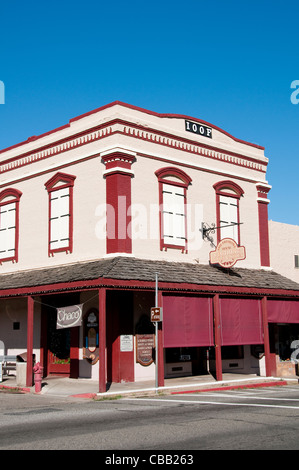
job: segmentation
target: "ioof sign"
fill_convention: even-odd
[[[186,131],[188,131],[206,137],[212,138],[212,128],[205,126],[201,124],[192,122],[187,120],[185,120],[185,127]]]
[[[151,310],[151,321],[154,322],[161,322],[163,319],[163,312],[162,307],[152,307]]]

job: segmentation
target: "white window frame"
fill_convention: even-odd
[[[234,240],[239,245],[239,225],[238,227],[239,219],[239,209],[238,200],[234,197],[219,194],[219,226],[223,228],[220,229],[220,239],[229,238]]]
[[[71,215],[70,198],[70,187],[65,187],[60,189],[56,189],[50,192],[50,215],[49,222],[50,220],[49,237],[49,248],[50,252],[57,251],[64,251],[69,249],[70,245],[70,219]]]
[[[162,196],[163,200],[162,205],[162,235],[164,246],[173,246],[185,249],[187,240],[186,227],[186,206],[185,202],[186,198],[186,191],[184,187],[168,183],[162,183]]]
[[[49,209],[48,232],[48,255],[53,257],[56,252],[62,252],[71,253],[73,249],[73,187],[76,176],[58,172],[48,181],[44,184],[49,195]]]
[[[19,201],[22,194],[20,191],[10,188],[6,188],[0,194],[0,263],[7,261],[17,262],[18,260],[19,225]]]

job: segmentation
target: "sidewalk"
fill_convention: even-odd
[[[98,393],[99,382],[88,379],[72,379],[64,377],[47,377],[42,380],[42,389],[40,395],[46,395],[66,397],[89,398],[109,398],[126,395],[140,396],[144,395],[188,393],[196,391],[242,388],[247,387],[255,387],[281,385],[285,385],[291,383],[294,385],[298,384],[298,378],[289,378],[263,377],[252,375],[224,373],[222,381],[216,381],[213,376],[209,374],[200,376],[185,377],[165,379],[164,387],[155,388],[155,381],[148,381],[129,383],[114,383],[107,387],[106,393]],[[16,387],[16,377],[4,377],[3,381],[0,385],[0,389],[14,389],[24,393],[35,393],[35,387]]]

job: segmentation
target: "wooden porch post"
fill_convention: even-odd
[[[222,365],[221,346],[220,323],[220,309],[219,294],[215,294],[213,298],[213,304],[214,322],[215,344],[215,350],[216,372],[216,380],[221,382],[222,378]]]
[[[267,297],[265,296],[261,299],[262,317],[263,323],[264,345],[265,358],[266,374],[267,377],[272,375],[271,359],[270,352],[269,332],[268,325],[267,304]]]
[[[106,288],[99,288],[99,393],[103,393],[106,392],[106,376],[107,372],[106,367]]]
[[[28,295],[27,300],[27,358],[26,381],[26,386],[31,387],[33,384],[33,334],[34,312],[34,301],[32,297]]]
[[[76,378],[76,380],[79,376],[79,328],[77,327],[75,328],[71,328],[70,337],[70,378]]]
[[[159,366],[158,373],[158,386],[163,388],[164,384],[164,353],[163,334],[163,321],[158,323],[158,368]],[[163,308],[163,297],[162,292],[158,292],[158,306]]]

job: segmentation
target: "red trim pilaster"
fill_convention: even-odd
[[[258,207],[259,231],[260,247],[260,261],[262,267],[270,267],[270,255],[269,240],[268,217],[268,205],[270,201],[267,197],[269,190],[270,192],[271,186],[261,183],[257,185],[257,191],[258,195],[257,199]]]
[[[220,323],[220,305],[219,294],[215,294],[213,297],[213,303],[214,325],[215,348],[216,373],[216,380],[221,382],[222,378],[222,365],[221,346]]]
[[[106,246],[107,254],[112,253],[132,253],[132,240],[130,228],[131,216],[130,212],[131,202],[131,180],[133,173],[131,166],[135,159],[135,153],[121,149],[113,149],[102,154],[101,156],[106,168],[104,175],[106,179],[107,230]]]
[[[33,384],[33,334],[34,312],[34,301],[32,297],[28,295],[27,300],[27,359],[26,382],[26,386],[30,388]]]
[[[106,354],[106,288],[100,288],[99,291],[99,393],[103,393],[106,392],[106,379],[107,375]]]

